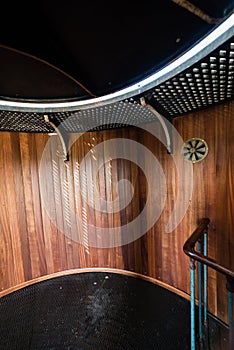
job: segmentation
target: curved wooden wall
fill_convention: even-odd
[[[211,218],[210,240],[209,244],[211,256],[234,268],[233,191],[234,144],[233,140],[234,128],[234,104],[230,103],[175,119],[174,126],[185,140],[191,137],[201,137],[207,141],[210,152],[204,161],[193,165],[193,190],[191,202],[182,221],[172,233],[166,233],[165,228],[177,198],[183,199],[184,193],[178,193],[178,174],[171,155],[167,153],[165,146],[151,135],[139,128],[130,128],[98,132],[90,132],[80,136],[78,140],[74,141],[77,135],[71,135],[72,144],[70,161],[64,164],[61,158],[61,147],[57,136],[50,136],[43,134],[33,134],[0,132],[0,290],[5,290],[20,283],[41,276],[68,269],[98,267],[122,269],[142,274],[159,280],[189,294],[189,262],[182,250],[183,244],[189,235],[195,228],[199,219],[206,217]],[[121,138],[133,140],[150,150],[157,158],[165,175],[166,187],[166,200],[163,204],[161,193],[149,186],[144,171],[130,160],[118,159],[108,153],[108,149],[103,141]],[[103,233],[107,227],[121,227],[130,222],[143,211],[150,190],[155,196],[154,205],[148,212],[163,205],[162,214],[146,234],[132,242],[121,246],[115,246],[115,236],[111,236],[109,245],[113,247],[100,247]],[[225,321],[227,313],[225,279],[215,272],[209,270],[209,310]],[[123,178],[132,182],[133,196],[128,205],[120,210],[127,188]],[[156,177],[146,155],[144,160],[150,179],[149,183],[154,183]],[[115,212],[105,212],[106,201],[115,201],[116,205]],[[133,143],[130,149],[121,150],[136,157],[136,149]],[[102,143],[100,153],[94,154],[95,146]],[[96,237],[97,241],[89,245],[90,236]],[[82,163],[86,154],[91,155]],[[94,182],[98,188],[94,192]]]

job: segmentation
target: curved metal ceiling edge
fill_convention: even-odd
[[[229,16],[211,32],[189,50],[167,65],[160,70],[148,77],[134,84],[120,90],[116,92],[99,97],[84,100],[61,102],[47,101],[49,102],[38,102],[16,101],[0,99],[0,109],[13,111],[24,112],[50,113],[57,112],[73,112],[71,111],[93,108],[104,105],[122,101],[126,99],[145,92],[150,89],[166,81],[206,56],[234,35],[234,13]]]

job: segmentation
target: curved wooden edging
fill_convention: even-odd
[[[55,278],[75,274],[81,273],[98,272],[111,273],[120,274],[137,278],[150,282],[166,289],[178,295],[179,296],[189,300],[189,295],[186,293],[176,288],[156,279],[137,273],[130,271],[120,269],[108,268],[79,268],[77,269],[66,270],[47,275],[36,278],[26,282],[24,282],[15,286],[0,292],[0,298],[10,294],[28,286]]]

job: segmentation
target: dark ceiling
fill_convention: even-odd
[[[82,2],[71,0],[65,2],[40,0],[26,5],[20,1],[15,3],[8,1],[2,13],[0,24],[0,96],[7,98],[28,99],[82,99],[94,96],[101,96],[132,84],[148,76],[161,68],[187,50],[195,43],[212,30],[233,11],[234,2],[229,0],[191,0],[190,4],[195,6],[190,10],[171,0],[165,0],[134,2],[122,1],[114,2]],[[201,15],[194,13],[198,10],[208,17],[203,19]],[[34,56],[29,57],[20,52]],[[179,1],[183,4],[189,1]],[[8,48],[22,51],[17,52]],[[40,59],[46,62],[39,61],[34,58]]]
[[[100,119],[103,128],[122,126],[134,121],[134,125],[156,119],[151,113],[129,107],[127,112],[123,102],[140,106],[142,97],[146,102],[168,119],[233,99],[234,95],[234,23],[231,22],[231,35],[218,46],[172,76],[130,97],[120,99],[104,109],[99,105],[101,99],[109,94],[114,94],[145,79],[162,70],[192,48],[229,19],[233,17],[234,1],[226,0],[190,0],[164,0],[136,2],[119,1],[115,3],[89,2],[82,3],[72,0],[61,2],[40,0],[29,4],[7,2],[2,13],[0,25],[0,131],[50,132],[54,128],[44,120],[44,105],[75,102],[75,107],[55,110],[54,121],[58,126],[62,121],[68,132],[94,129],[97,121],[100,129]],[[80,108],[78,102],[84,103],[98,99],[90,109]],[[40,105],[39,111],[32,107],[34,102]],[[13,103],[21,104],[20,108]],[[28,102],[27,109],[23,106]]]

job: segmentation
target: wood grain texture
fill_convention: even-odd
[[[190,226],[190,231],[194,228],[198,219],[202,217],[209,217],[211,221],[209,233],[209,255],[221,264],[234,270],[233,219],[233,178],[234,150],[233,146],[234,118],[234,106],[232,102],[228,104],[207,110],[195,115],[191,115],[185,118],[179,118],[175,120],[176,127],[185,139],[192,137],[201,137],[207,141],[209,148],[209,152],[207,158],[200,163],[194,164],[194,177],[193,194],[191,207],[185,218],[183,229]],[[221,274],[209,269],[209,309],[220,318],[227,321],[227,306],[226,279]]]
[[[234,103],[229,103],[177,118],[172,122],[184,140],[194,137],[204,138],[209,146],[208,156],[201,162],[193,165],[193,183],[184,183],[184,189],[191,184],[193,191],[189,206],[183,219],[172,233],[165,233],[165,226],[178,198],[182,202],[186,193],[178,191],[179,175],[173,159],[161,141],[139,128],[129,128],[98,132],[88,132],[82,135],[71,135],[70,162],[64,163],[62,157],[62,150],[58,137],[41,134],[10,133],[4,132],[0,133],[0,285],[2,291],[38,277],[61,271],[80,268],[115,268],[138,273],[163,282],[189,294],[189,262],[183,251],[183,244],[202,217],[209,217],[211,221],[209,241],[209,254],[218,261],[234,269],[234,228],[233,216],[234,186],[233,182],[234,152]],[[124,234],[122,227],[138,217],[146,206],[149,193],[152,193],[153,203],[146,212],[145,219],[147,223],[154,211],[163,207],[161,214],[154,224],[143,236],[123,245],[118,245],[118,237]],[[215,272],[209,269],[209,310],[226,322],[227,311],[225,279]],[[147,152],[141,160],[144,169],[125,157],[130,154],[132,159],[140,159],[134,143],[129,146],[119,144],[123,155],[122,159],[118,158],[117,148],[111,148],[107,142],[117,138],[132,140],[142,145],[156,157],[166,179],[157,175]],[[166,186],[165,204],[163,200],[163,191],[164,179]],[[126,205],[122,207],[128,195],[130,199]],[[133,186],[128,187],[127,179]],[[144,170],[149,174],[147,180]],[[157,121],[154,125],[159,128]],[[159,132],[163,139],[163,132]]]

